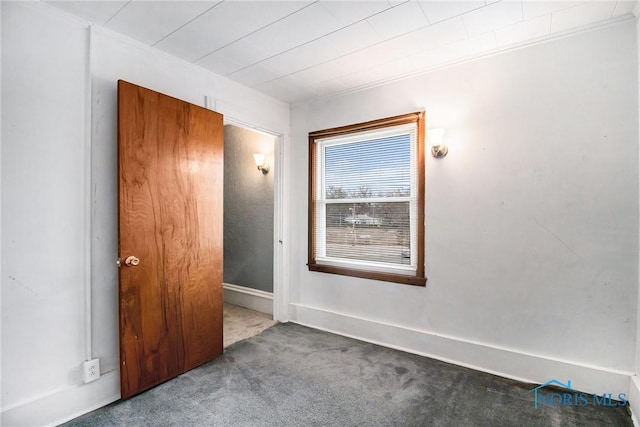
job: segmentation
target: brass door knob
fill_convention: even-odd
[[[125,259],[124,264],[127,266],[137,266],[140,262],[140,261],[137,257],[133,256],[129,256]]]

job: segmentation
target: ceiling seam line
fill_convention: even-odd
[[[176,32],[183,28],[202,16],[218,6],[224,2],[224,0],[221,0],[214,5],[199,14],[195,17],[190,20],[169,33],[151,45],[153,47],[157,46],[156,45],[172,35]]]
[[[399,35],[353,51],[319,63],[313,65],[264,82],[259,83],[250,87],[255,87],[260,85],[269,83],[310,69],[345,57],[362,51],[372,47],[377,46],[388,41],[393,40],[430,27],[436,24],[430,24]],[[234,71],[224,76],[227,77],[268,60],[287,52],[310,43],[321,38],[320,37],[267,58],[261,60],[257,62]],[[438,22],[440,23],[459,18],[462,22],[461,15],[457,15]],[[458,41],[454,41],[441,46],[442,47],[456,42]],[[368,20],[366,18],[351,25]],[[470,38],[465,26],[465,31],[467,34],[467,39]],[[422,52],[420,51],[405,56],[408,56]],[[334,31],[334,32],[342,30],[347,27]]]
[[[273,82],[281,79],[313,68],[345,57],[362,51],[372,47],[377,46],[388,41],[411,34],[412,32],[420,30],[429,27],[425,26],[410,32],[402,34],[393,38],[387,39],[371,45],[339,56],[322,62],[299,70],[293,72],[258,84],[252,87]],[[243,68],[225,76],[229,76],[235,73],[243,70],[247,68],[258,64],[269,59],[273,58],[273,56],[251,65]],[[412,55],[419,53],[420,52],[414,52],[409,55],[404,56],[399,59]],[[370,67],[367,67],[357,72],[379,65],[377,64]],[[456,42],[452,42],[442,46],[444,46]],[[333,79],[329,79],[325,81],[329,81]]]
[[[276,57],[278,56],[314,42],[328,36],[365,21],[368,23],[368,19],[380,13],[390,10],[392,8],[389,8],[368,17],[360,20],[348,25],[335,30],[316,38],[268,57],[249,65],[245,66],[225,75],[227,77],[244,70]],[[332,59],[301,69],[287,75],[289,75],[315,67],[326,63],[361,51],[374,46],[377,46],[388,41],[403,37],[414,32],[422,30],[432,26],[433,24],[429,24],[399,35],[392,37],[350,52],[336,57]],[[439,22],[444,22],[448,20],[453,19],[458,16],[455,16]],[[277,79],[274,79],[267,82],[260,83],[267,83]]]
[[[230,73],[223,75],[227,77],[235,73],[239,72],[280,55],[291,51],[298,48],[314,42],[322,38],[336,33],[350,27],[365,21],[370,25],[367,20],[372,17],[379,15],[403,4],[403,3],[393,6],[392,6],[375,13],[352,23],[339,28],[316,38],[303,43],[263,59],[259,60],[259,61],[240,68]],[[196,63],[205,57],[214,53],[236,42],[241,38],[224,46],[219,48],[200,58],[192,62]],[[414,31],[429,27],[431,25],[430,22],[427,26],[421,27]],[[385,41],[385,40],[369,46],[374,46]],[[249,36],[254,33],[252,33],[244,37]],[[428,18],[424,18],[429,22]],[[402,34],[405,35],[410,32]],[[255,31],[260,31],[260,29]],[[358,51],[354,51],[353,53]],[[391,40],[393,39],[386,39]]]
[[[617,0],[615,5],[611,13],[609,18],[613,18],[615,15],[617,9],[620,4],[620,1],[622,0]]]
[[[131,0],[129,0],[120,8],[110,17],[100,26],[105,26],[116,16],[126,7],[131,3]]]
[[[432,25],[432,23],[423,7],[422,2],[420,2],[419,0],[418,5],[423,15],[429,24]]]
[[[286,15],[278,19],[255,30],[216,49],[203,55],[196,59],[191,62],[195,63],[217,52],[218,51],[227,47],[262,30],[283,20],[311,6],[320,0],[315,0],[309,4]]]
[[[471,36],[469,32],[462,16],[460,16],[460,21],[467,36],[467,39],[471,40]]]
[[[487,6],[481,6],[453,16],[399,35],[370,45],[313,65],[306,67],[276,78],[250,86],[254,88],[260,85],[269,83],[292,75],[330,62],[381,44],[407,35],[425,29],[434,25],[459,18],[462,24],[468,39],[472,38],[462,18],[465,15],[483,8]],[[326,36],[342,30],[363,21],[367,21],[371,17],[387,11],[404,3],[388,8],[368,17],[355,22],[351,24],[317,38],[271,56],[249,65],[245,66],[225,75],[227,77],[259,64],[263,62],[318,40]],[[404,56],[403,58],[421,52],[419,51],[412,54]],[[452,42],[441,46],[445,46],[456,42]],[[425,19],[429,20],[425,14]]]

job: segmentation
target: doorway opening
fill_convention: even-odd
[[[277,210],[276,197],[278,182],[275,171],[279,165],[276,154],[279,137],[234,123],[225,122],[224,131],[224,253],[223,257],[224,321],[224,347],[259,333],[274,324],[274,293],[277,276],[276,253],[280,250],[276,229]]]

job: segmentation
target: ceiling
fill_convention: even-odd
[[[101,26],[122,34],[286,102],[294,102],[360,88],[403,77],[472,57],[552,37],[593,25],[632,16],[637,0],[578,1],[486,0],[458,1],[403,0],[237,1],[53,1],[47,3]]]

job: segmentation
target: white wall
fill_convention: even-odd
[[[451,144],[447,158],[427,160],[426,239],[427,286],[423,288],[310,272],[306,268],[306,238],[293,242],[291,320],[522,379],[541,383],[551,378],[571,379],[576,388],[592,392],[627,391],[629,375],[634,371],[638,282],[638,79],[634,22],[628,22],[470,62],[384,86],[292,107],[291,194],[307,194],[307,132],[426,109],[428,127],[446,127],[445,143]],[[306,202],[301,198],[292,208],[292,235],[307,235]]]
[[[638,301],[638,311],[637,320],[638,322],[636,332],[636,367],[635,372],[637,377],[640,370],[640,292],[639,290]],[[637,9],[635,13],[636,17],[636,43],[638,66],[638,81],[640,82],[640,18],[637,16],[640,11],[640,2],[636,6]],[[639,105],[640,110],[640,91],[638,95]],[[640,84],[639,85],[639,92],[640,90]],[[640,146],[640,139],[639,141],[638,141]],[[638,159],[640,164],[640,157],[639,159]],[[640,288],[640,281],[639,286]],[[640,258],[640,252],[639,255]]]
[[[2,2],[2,192],[2,393],[2,424],[11,426],[55,424],[119,398],[117,297],[116,162],[116,83],[120,78],[203,106],[205,95],[214,97],[216,110],[239,121],[283,134],[286,142],[289,138],[289,106],[209,72],[102,30],[94,31],[89,55],[89,31],[85,24],[41,3]],[[81,363],[86,359],[84,317],[84,275],[89,263],[85,255],[89,236],[91,242],[92,336],[92,357],[101,358],[102,379],[87,385],[82,384]],[[91,209],[90,234],[83,214],[89,205]],[[92,121],[89,128],[86,104],[91,106]],[[84,134],[90,131],[92,151],[88,153],[89,141]],[[88,179],[91,186],[90,196],[84,189]],[[89,81],[92,87],[91,102],[87,96]]]
[[[0,142],[2,142],[2,98],[1,100],[2,90],[1,86],[2,78],[2,55],[0,55]],[[2,374],[2,340],[0,337],[0,403],[2,398],[2,380],[1,382]],[[0,143],[0,201],[2,200],[2,147]],[[1,245],[2,237],[2,228],[0,227],[0,279],[2,276],[2,243]],[[0,50],[1,52],[2,29],[2,8],[0,5]],[[2,205],[0,202],[0,225],[2,222]],[[2,305],[2,292],[0,289],[0,308]],[[2,323],[1,312],[1,308],[0,311],[0,332]],[[1,285],[1,278],[0,283]],[[1,418],[0,423],[1,425]]]
[[[256,169],[253,153],[265,153],[265,163],[272,166],[275,141],[273,136],[232,125],[224,125],[224,268],[223,283],[254,289],[273,294],[274,238],[274,173],[264,174]]]
[[[63,18],[49,16],[11,3],[2,3],[2,123],[2,346],[4,350],[2,361],[2,410],[24,403],[36,395],[79,383],[81,379],[79,366],[84,355],[83,304],[83,268],[84,264],[83,213],[85,102],[84,96],[86,49],[85,30]]]
[[[639,291],[638,300],[638,307],[636,333],[636,350],[635,373],[631,378],[629,390],[629,397],[635,425],[638,425],[638,414],[640,414],[640,381],[638,377],[638,373],[640,369],[640,293]],[[640,82],[640,20],[636,17],[636,42],[638,65],[638,79]],[[635,6],[640,8],[640,2]],[[634,15],[638,16],[638,9]],[[639,101],[640,99],[640,92],[639,94]]]

